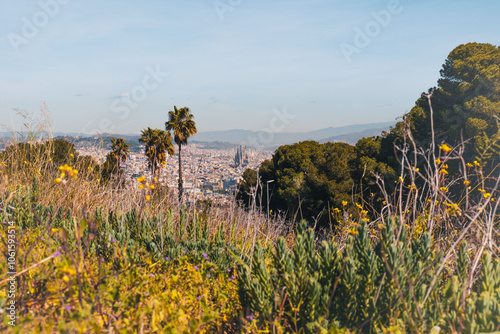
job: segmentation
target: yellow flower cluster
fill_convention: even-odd
[[[490,198],[491,197],[491,193],[485,192],[487,191],[481,188],[479,188],[478,191],[481,191],[479,192],[483,193],[483,197],[486,199]]]
[[[410,184],[412,185],[408,185],[408,189],[413,190],[417,190],[417,188],[415,184]]]
[[[461,211],[458,206],[457,204],[453,203],[446,203],[446,204],[448,208],[446,211],[448,214],[456,214],[460,216],[461,216]]]
[[[54,180],[55,183],[65,183],[68,181],[64,179],[67,177],[69,177],[67,178],[73,177],[73,179],[77,179],[78,170],[74,169],[66,164],[62,166],[61,166],[58,168],[61,173],[59,177]]]
[[[446,153],[448,153],[452,151],[452,148],[446,144],[442,144],[439,148]]]
[[[447,172],[448,166],[447,164],[443,164],[441,167],[443,168],[439,171],[439,173],[444,175],[448,175],[448,170]]]
[[[354,227],[352,228],[347,232],[351,235],[354,236],[355,236],[359,233],[358,232]]]
[[[146,190],[148,188],[152,190],[156,189],[154,184],[148,185],[147,181],[145,176],[142,176],[138,178],[137,181],[139,184],[138,188]],[[146,201],[149,201],[151,198],[150,194],[145,196]],[[154,178],[155,183],[156,182],[156,178]]]

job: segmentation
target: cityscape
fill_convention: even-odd
[[[234,148],[216,148],[208,143],[198,142],[186,144],[182,151],[182,164],[184,184],[184,191],[188,200],[208,199],[217,200],[222,204],[234,197],[238,182],[242,177],[244,170],[248,168],[256,170],[263,161],[272,157],[272,151],[249,148],[239,145]],[[151,177],[151,173],[147,166],[143,145],[134,147],[129,156],[122,166],[125,184],[129,186],[133,185],[136,179],[141,176]],[[176,153],[172,156],[168,156],[161,170],[159,182],[177,191],[178,183],[178,154]],[[75,147],[80,155],[90,155],[100,164],[104,162],[107,154],[112,151],[108,148],[100,148],[93,145],[89,145],[84,143],[76,143]]]

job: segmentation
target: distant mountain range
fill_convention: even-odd
[[[201,132],[192,137],[191,142],[199,142],[216,143],[218,147],[226,143],[230,146],[240,144],[256,148],[269,149],[273,150],[282,145],[286,145],[308,140],[314,140],[321,143],[328,142],[345,142],[354,145],[360,138],[379,135],[384,131],[388,131],[390,127],[395,125],[396,121],[391,122],[374,123],[337,127],[330,127],[308,132],[282,133],[274,133],[262,131],[256,131],[237,129],[218,131]],[[58,132],[51,134],[55,137],[63,138],[72,141],[69,137],[87,138],[99,141],[99,136],[77,133],[67,133]],[[123,138],[129,142],[135,144],[140,136],[139,134],[101,134],[101,138],[118,137]],[[13,135],[8,132],[0,132],[0,137],[8,138]]]
[[[364,137],[380,135],[384,131],[388,131],[390,127],[395,125],[396,121],[391,122],[374,123],[337,127],[330,127],[308,132],[282,133],[276,133],[236,129],[231,130],[203,132],[199,133],[193,137],[193,141],[202,142],[215,142],[215,141],[246,145],[252,147],[274,149],[280,146],[307,140],[314,140],[321,143],[328,142],[346,142],[350,144],[354,144],[360,139]]]

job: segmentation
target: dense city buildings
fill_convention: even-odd
[[[240,146],[233,148],[212,148],[208,143],[189,143],[182,151],[182,163],[184,183],[184,192],[190,199],[202,199],[209,198],[224,201],[233,196],[238,182],[241,178],[244,170],[248,168],[255,169],[266,159],[271,159],[272,151],[250,149]],[[147,167],[143,145],[131,152],[130,156],[122,166],[126,183],[131,184],[140,176],[144,175],[150,179],[151,174]],[[177,153],[167,158],[166,165],[162,165],[159,182],[176,191],[178,186],[178,158]],[[90,155],[100,163],[104,162],[106,155],[110,152],[109,148],[98,148],[94,146],[76,145],[80,155]]]
[[[203,142],[191,142],[182,149],[182,164],[184,184],[184,193],[191,199],[217,199],[223,201],[233,197],[238,182],[242,177],[243,171],[248,168],[256,170],[265,159],[270,159],[273,151],[255,149],[251,149],[244,146],[218,142],[209,143]],[[137,178],[143,175],[151,179],[151,174],[148,168],[144,153],[144,146],[137,141],[138,136],[128,136],[127,143],[131,144],[129,157],[121,166],[124,171],[124,177],[126,184],[130,185],[134,183]],[[80,156],[88,155],[93,157],[97,163],[102,164],[106,159],[106,155],[111,152],[111,146],[108,140],[98,137],[85,137],[64,135],[59,137],[73,143]],[[166,164],[162,166],[159,182],[169,187],[176,192],[178,188],[178,157],[177,152],[172,156],[168,156]],[[0,141],[0,152],[14,143],[8,137]],[[38,144],[44,140],[37,140]]]

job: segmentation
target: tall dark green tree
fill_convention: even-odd
[[[378,209],[384,198],[376,181],[375,174],[382,178],[388,187],[392,187],[394,179],[397,179],[395,170],[386,163],[376,160],[381,155],[382,143],[382,137],[367,137],[359,140],[354,147],[355,155],[355,159],[351,162],[352,170],[351,174],[356,186],[356,191],[361,197],[363,201],[369,202],[369,205]],[[390,154],[394,155],[391,142],[391,150]]]
[[[141,136],[139,140],[140,142],[145,144],[145,154],[147,159],[148,167],[151,171],[152,175],[159,180],[160,176],[160,168],[162,163],[166,163],[167,154],[171,156],[174,154],[174,148],[172,142],[172,138],[169,132],[163,130],[157,129],[152,129],[149,127],[141,131]]]
[[[182,199],[183,191],[182,164],[181,153],[182,145],[187,145],[188,139],[190,137],[197,133],[197,130],[193,115],[191,113],[189,108],[185,107],[179,109],[174,105],[174,110],[169,112],[169,121],[165,123],[166,130],[170,132],[171,130],[173,133],[175,142],[178,146],[179,174],[178,187],[179,197],[180,201]]]
[[[272,184],[272,195],[270,201],[270,209],[288,213],[289,219],[297,216],[311,222],[317,219],[318,227],[327,226],[330,221],[330,215],[329,208],[342,207],[342,201],[351,201],[354,181],[351,176],[353,171],[352,162],[356,158],[354,147],[345,143],[330,143],[320,144],[314,141],[306,141],[295,144],[282,146],[277,149],[271,160],[264,161],[259,169],[260,184],[265,187],[268,180],[275,180]],[[249,171],[244,174],[239,186],[240,191],[247,192],[249,188],[256,184],[256,174]],[[264,200],[266,189],[257,189],[257,203],[261,193]],[[262,206],[266,205],[268,201],[262,200]]]
[[[253,199],[253,195],[256,190],[257,184],[257,173],[255,170],[248,168],[243,173],[242,178],[238,184],[238,188],[236,196],[236,200],[240,201],[242,205],[246,207],[251,207]]]
[[[467,140],[465,156],[470,160],[477,160],[484,166],[494,166],[500,162],[500,126],[499,122],[500,112],[500,48],[487,43],[467,43],[457,47],[450,53],[441,70],[437,88],[433,89],[432,102],[434,114],[433,116],[436,144],[446,142],[452,146]],[[431,129],[430,109],[427,97],[421,96],[407,115],[411,130],[418,146],[425,147],[430,147]]]

